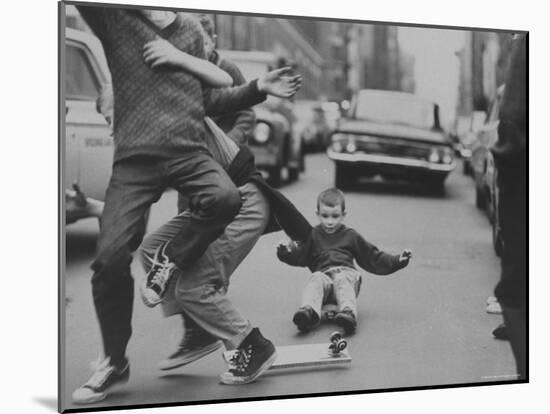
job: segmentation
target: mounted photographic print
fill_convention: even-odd
[[[59,3],[60,108],[60,340],[59,411],[67,412],[197,404],[527,382],[527,62],[527,32],[428,26],[290,16],[279,16],[66,1]]]

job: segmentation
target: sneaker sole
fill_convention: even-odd
[[[145,295],[144,290],[148,288],[144,285],[145,281],[144,283],[140,284],[140,293],[142,300],[142,301],[147,307],[152,308],[156,306],[162,302],[163,298],[158,299],[160,300],[154,301],[150,299]]]
[[[256,379],[263,373],[268,370],[275,361],[277,357],[277,352],[275,351],[268,360],[266,360],[262,366],[258,369],[254,375],[245,378],[233,377],[225,379],[221,375],[220,379],[221,383],[227,385],[242,385],[247,384],[252,382]]]
[[[159,365],[159,369],[162,371],[167,371],[178,368],[184,366],[204,357],[221,348],[222,344],[219,340],[201,349],[202,352],[198,352],[185,358],[181,358],[176,360],[168,360],[162,361]],[[174,362],[171,364],[162,364],[166,361]]]
[[[72,402],[79,405],[90,404],[100,402],[106,399],[110,392],[112,392],[122,388],[128,383],[128,379],[114,384],[105,391],[92,394],[87,398],[75,398],[73,392]]]

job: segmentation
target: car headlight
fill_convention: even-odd
[[[342,152],[343,150],[343,146],[341,141],[336,141],[332,143],[332,149],[336,152]]]
[[[357,149],[357,148],[356,144],[354,140],[350,140],[346,145],[346,147],[345,147],[347,152],[352,153],[356,151]]]
[[[441,158],[442,162],[446,164],[450,164],[452,162],[453,158],[452,149],[448,148],[444,148],[442,152],[442,154]]]
[[[428,157],[428,161],[434,163],[436,163],[440,161],[440,156],[438,151],[436,148],[432,148]]]
[[[254,133],[254,140],[258,143],[262,144],[266,143],[269,139],[271,130],[271,128],[268,124],[261,122],[260,122],[255,126]]]

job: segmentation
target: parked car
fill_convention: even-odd
[[[463,173],[466,175],[471,175],[472,173],[471,161],[472,149],[476,141],[479,129],[481,128],[486,117],[486,111],[474,111],[468,116],[461,119],[464,123],[461,127],[461,131],[458,135],[459,145],[459,150],[461,157],[463,160]]]
[[[269,179],[274,186],[279,186],[283,180],[283,171],[287,170],[289,182],[298,179],[300,171],[304,170],[304,160],[300,136],[296,134],[294,125],[296,121],[293,111],[293,101],[269,96],[266,102],[254,107],[257,122],[253,138],[249,141],[249,145],[255,156],[256,165],[259,169],[264,170],[269,174]],[[278,67],[283,63],[274,53],[257,51],[234,51],[222,50],[219,54],[238,66],[246,80],[253,80]]]
[[[498,117],[500,104],[504,90],[504,85],[498,88],[495,96],[489,107],[488,113],[485,122],[478,132],[476,140],[472,147],[472,153],[471,160],[472,172],[475,182],[475,201],[477,208],[485,210],[492,224],[493,244],[496,254],[500,256],[503,244],[502,237],[498,215],[498,200],[497,173],[493,157],[490,149],[496,141],[498,137],[498,127],[499,121]]]
[[[422,99],[412,94],[392,91],[365,89],[355,93],[347,116],[341,119],[331,138],[331,145],[327,151],[328,157],[335,162],[335,185],[340,188],[352,186],[360,176],[372,177],[378,175],[386,179],[404,179],[412,181],[421,181],[437,191],[443,191],[445,178],[455,167],[453,145],[440,126],[438,105],[430,101]]]
[[[295,102],[294,108],[294,112],[296,119],[296,132],[301,138],[305,152],[312,152],[325,151],[330,142],[330,137],[333,130],[339,117],[339,105],[335,102],[325,102],[313,100],[301,100]]]
[[[67,28],[65,32],[64,71],[64,99],[61,103],[65,114],[64,151],[63,175],[65,187],[65,222],[68,224],[87,217],[95,217],[100,218],[103,210],[103,202],[112,168],[113,152],[113,143],[112,130],[104,115],[98,111],[97,100],[103,90],[110,82],[110,75],[102,47],[98,39],[89,33]]]

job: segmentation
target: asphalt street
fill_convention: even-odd
[[[349,367],[271,372],[259,378],[257,382],[243,386],[228,386],[218,383],[218,375],[225,370],[220,351],[188,366],[163,375],[157,369],[158,362],[174,350],[181,336],[180,318],[163,319],[159,309],[146,309],[138,295],[135,300],[132,337],[128,350],[131,366],[131,376],[128,385],[96,406],[106,406],[223,400],[273,396],[491,382],[513,380],[515,371],[509,343],[493,339],[491,332],[501,321],[501,317],[485,313],[485,303],[498,279],[499,262],[492,249],[490,225],[486,217],[475,207],[473,181],[457,168],[447,180],[445,196],[438,196],[404,183],[362,182],[354,190],[347,193],[347,225],[356,229],[369,241],[384,250],[395,254],[408,247],[414,252],[410,266],[390,276],[365,275],[359,300],[358,331],[348,341],[353,361]],[[233,276],[229,294],[239,308],[263,334],[277,345],[327,342],[335,326],[325,325],[313,333],[300,335],[290,320],[299,303],[302,287],[308,276],[308,270],[286,266],[275,257],[275,245],[286,236],[280,232],[263,237]],[[91,297],[89,266],[93,258],[98,229],[97,220],[89,219],[68,226],[66,233],[65,312],[66,330],[65,398],[68,408],[77,408],[70,401],[71,392],[91,376],[90,361],[96,359],[100,349],[100,336]],[[316,223],[315,210],[316,195],[333,183],[333,166],[323,153],[307,156],[306,170],[297,182],[284,186],[282,190],[312,222]],[[175,213],[176,195],[172,192],[166,194],[151,212],[149,228],[156,228]],[[143,275],[135,261],[132,266],[136,280]]]

